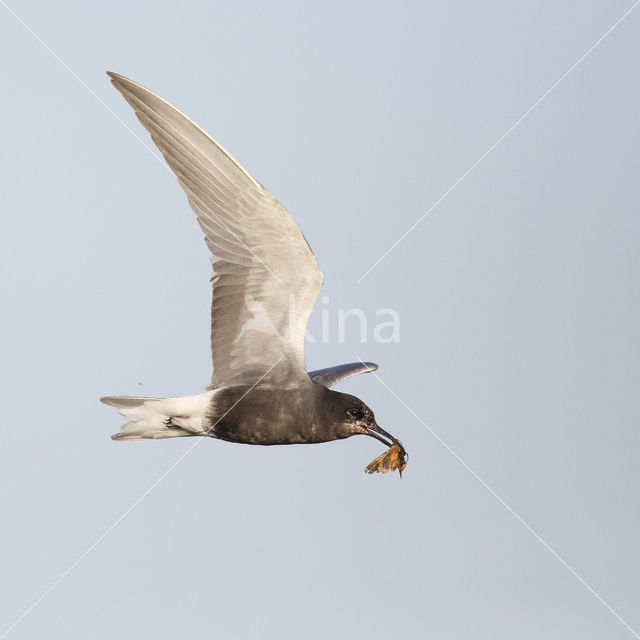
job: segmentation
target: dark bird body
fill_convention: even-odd
[[[223,390],[212,404],[210,418],[214,437],[233,442],[262,445],[319,443],[345,438],[364,431],[362,427],[356,427],[354,423],[344,421],[347,409],[360,406],[369,426],[375,423],[374,415],[356,397],[330,390],[311,381],[306,385],[286,390],[257,387],[250,391],[250,387],[233,387]],[[339,416],[339,420],[332,420],[333,415]]]
[[[171,398],[109,397],[101,398],[130,419],[113,438],[118,441],[193,436],[206,436],[238,443],[262,445],[320,443],[364,433],[389,444],[398,442],[376,424],[374,414],[359,398],[330,390],[335,384],[351,376],[376,369],[376,364],[358,362],[307,373],[304,357],[304,338],[307,322],[324,280],[310,247],[296,223],[284,207],[213,138],[171,104],[144,87],[124,77],[109,73],[114,85],[127,100],[176,175],[204,233],[213,266],[212,289],[211,344],[214,373],[206,392],[195,395]]]

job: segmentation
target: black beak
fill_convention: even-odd
[[[365,426],[366,434],[379,440],[389,447],[393,444],[398,444],[401,448],[402,446],[399,440],[398,440],[390,434],[385,431],[375,423]]]

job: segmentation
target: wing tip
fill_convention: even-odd
[[[169,110],[172,114],[187,123],[212,143],[225,157],[229,159],[244,176],[259,190],[266,190],[241,164],[225,147],[193,120],[169,101],[145,86],[120,74],[110,71],[105,71],[115,88],[121,92],[125,98],[132,106],[137,113],[138,107],[133,105],[127,94],[130,94],[139,100],[146,101],[150,100],[154,101],[158,101],[158,104]]]
[[[365,362],[359,359],[359,361],[335,366],[325,369],[309,372],[309,376],[313,382],[331,388],[340,382],[356,375],[373,372],[379,368],[378,364],[371,362]]]
[[[110,79],[113,84],[120,82],[121,83],[124,81],[129,80],[124,76],[122,75],[112,71],[107,70],[105,73]]]
[[[111,71],[105,71],[110,80],[111,84],[122,93],[126,91],[135,95],[136,91],[141,91],[147,94],[155,95],[150,90],[136,82],[125,76]]]

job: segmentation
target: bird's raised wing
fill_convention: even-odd
[[[211,343],[214,372],[210,387],[254,382],[264,376],[265,381],[294,384],[307,375],[304,359],[304,336],[308,319],[322,285],[322,275],[314,255],[296,222],[283,206],[218,143],[184,114],[165,100],[144,87],[118,74],[109,73],[112,82],[133,108],[178,179],[205,235],[207,245],[212,255],[213,283]]]
[[[357,362],[334,366],[329,368],[309,372],[309,376],[314,383],[330,388],[342,381],[353,376],[363,373],[371,372],[378,369],[378,365],[371,362]]]

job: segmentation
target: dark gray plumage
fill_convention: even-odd
[[[130,420],[113,437],[116,441],[191,436],[208,436],[234,442],[265,445],[326,442],[359,434],[373,436],[388,445],[397,441],[377,425],[373,412],[357,397],[333,391],[329,388],[350,376],[377,369],[374,363],[351,363],[308,373],[304,361],[304,338],[307,322],[324,280],[316,260],[298,225],[282,205],[221,146],[200,127],[164,99],[139,84],[110,72],[111,81],[133,108],[178,179],[205,235],[213,266],[211,341],[214,375],[205,393],[173,398],[105,397],[100,400],[115,407]]]

